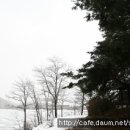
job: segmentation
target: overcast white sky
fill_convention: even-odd
[[[33,74],[32,69],[36,66],[43,65],[47,64],[46,60],[51,57],[56,56],[61,58],[68,64],[77,68],[88,61],[89,55],[85,52],[93,50],[93,46],[95,46],[97,41],[101,40],[101,33],[98,29],[98,22],[91,22],[87,23],[84,18],[85,14],[79,10],[77,11],[72,10],[73,3],[69,0],[0,0],[0,96],[3,97],[11,90],[15,81],[20,77],[24,76],[28,77]]]

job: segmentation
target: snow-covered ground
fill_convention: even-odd
[[[55,120],[50,121],[46,121],[41,125],[37,126],[39,127],[33,128],[33,130],[67,130],[67,128],[58,128],[57,123],[57,118],[53,119]],[[80,113],[76,113],[76,115],[73,115],[73,113],[71,110],[72,113],[70,114],[68,114],[69,110],[68,113],[66,110],[64,113],[64,117],[59,117],[62,118],[67,118],[65,119],[70,118],[72,119],[73,117],[74,119],[77,118],[83,118],[87,116],[87,111],[84,111],[84,115],[81,116]]]
[[[52,121],[46,121],[41,125],[37,126],[39,127],[33,128],[33,130],[66,130],[63,128],[57,128],[57,119],[53,119],[55,120],[51,122]]]
[[[52,120],[54,121],[46,121],[41,125],[37,126],[39,127],[33,128],[33,130],[67,130],[67,128],[58,128],[57,125],[57,119]],[[63,117],[66,118],[72,118],[70,119],[75,118],[83,118],[87,116],[83,115],[85,116],[78,115],[77,116],[73,116]]]
[[[4,109],[0,109],[0,130],[19,130],[20,128],[21,126],[22,128],[23,120],[23,112],[22,110],[18,110]],[[30,110],[27,112],[27,116],[28,116],[30,121],[33,120],[34,115],[34,111]]]
[[[22,127],[23,121],[23,112],[22,110],[18,110],[4,109],[0,109],[0,130],[19,130],[20,127]],[[47,130],[45,129],[50,130],[55,130],[57,129],[57,125],[56,122],[55,124],[56,120],[54,120],[54,126],[52,127],[49,126],[51,125],[47,123],[51,123],[49,122],[44,121],[44,123],[40,126],[39,126],[36,128],[32,130]],[[33,110],[28,110],[27,113],[27,121],[30,123],[34,123],[35,121],[35,111]],[[72,117],[74,115],[74,111],[72,110],[64,110],[63,116],[66,117]],[[46,120],[46,113],[45,111],[41,112],[43,113],[43,120]],[[58,112],[58,117],[60,117],[60,109]],[[81,114],[77,111],[76,114],[77,116]],[[85,111],[85,116],[87,115],[87,111]],[[58,128],[58,130],[65,130],[63,129],[62,129]]]

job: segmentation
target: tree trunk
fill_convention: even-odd
[[[47,122],[49,118],[48,119],[49,115],[49,112],[48,103],[46,100],[46,112],[47,116],[46,114],[47,118]]]
[[[40,115],[39,109],[39,105],[35,92],[35,90],[33,90],[34,96],[34,101],[36,113],[37,117],[37,122],[39,126],[41,124]]]
[[[36,107],[37,120],[39,126],[40,124],[41,121],[40,120],[40,115],[39,108]]]
[[[40,121],[42,125],[43,122],[42,115],[42,109],[41,111],[39,107],[39,111],[40,115],[39,113],[40,117]]]
[[[83,115],[84,105],[84,92],[82,98],[81,111],[81,115]]]
[[[55,114],[55,118],[57,118],[57,100],[55,100],[54,103]]]
[[[61,117],[63,117],[63,106],[61,104]]]
[[[62,101],[61,106],[61,117],[63,117],[63,107],[64,101]]]
[[[53,105],[54,104],[52,100],[52,107],[51,105],[52,109],[51,107],[52,111],[52,115],[54,118],[53,108],[54,110]]]
[[[26,130],[26,105],[24,108],[24,130]]]
[[[48,105],[47,108],[47,122],[48,120],[49,112]]]

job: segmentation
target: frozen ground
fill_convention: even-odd
[[[22,110],[18,110],[4,109],[0,109],[0,130],[19,130],[20,128],[21,126],[22,128],[23,116],[23,112]],[[34,111],[30,110],[29,112],[28,110],[27,116],[28,116],[30,121],[33,119],[34,115]]]
[[[55,119],[51,122],[46,121],[41,125],[40,125],[37,127],[35,128],[34,126],[33,130],[67,130],[67,128],[58,128],[57,125],[57,119]],[[72,118],[70,119],[75,118],[83,118],[87,116],[83,115],[85,116],[77,115],[79,116],[73,116],[63,117],[66,118]]]
[[[0,109],[0,130],[19,130],[22,125],[23,119],[23,112],[22,110],[18,110],[4,109]],[[27,118],[28,122],[33,123],[34,123],[35,119],[35,111],[33,110],[28,110],[27,113]],[[72,110],[64,110],[64,112],[63,116],[66,117],[70,117],[68,116],[72,117],[74,115],[74,111]],[[43,127],[44,129],[46,125],[47,128],[48,126],[46,123],[48,122],[43,122],[45,123],[41,126],[38,127],[42,127],[42,129],[43,130],[44,130]],[[45,111],[41,112],[43,113],[43,119],[46,120]],[[55,125],[54,126],[54,127],[47,129],[50,130],[55,130],[57,129]],[[60,117],[60,109],[58,112],[58,117]],[[77,110],[76,115],[80,115],[80,114]],[[33,129],[36,130],[41,130],[41,129]],[[85,115],[87,115],[87,112],[85,112]],[[61,130],[65,130],[63,129],[58,129]]]

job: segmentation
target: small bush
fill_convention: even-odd
[[[99,116],[103,116],[108,112],[114,109],[115,108],[112,102],[105,98],[103,99],[98,96],[93,98],[88,102],[88,108],[87,106],[88,111],[88,115],[91,116],[97,116],[95,117]]]
[[[113,117],[118,118],[130,118],[130,108],[121,108],[119,109],[115,109],[111,111],[110,111],[104,115],[107,117],[111,117],[115,118]]]
[[[28,122],[26,128],[27,126],[27,130],[32,130],[33,126],[32,128],[32,125],[29,123]]]
[[[26,130],[32,130],[33,128],[33,126],[29,123],[27,122],[26,126]],[[22,129],[22,130],[24,130],[24,126]],[[21,130],[21,129],[20,129],[20,130]]]

